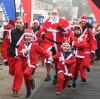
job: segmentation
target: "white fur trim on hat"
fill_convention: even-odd
[[[61,45],[61,50],[64,45],[68,45],[69,46],[69,50],[71,53],[71,47],[69,43],[66,42]]]
[[[32,35],[32,33],[27,32],[23,34],[26,35],[29,34],[27,35]]]
[[[56,12],[58,16],[58,10],[57,9],[53,9],[51,12],[51,14],[54,12]]]
[[[78,27],[81,29],[83,28],[79,25],[73,25],[73,28]]]
[[[83,21],[87,22],[89,21],[85,19],[81,19],[80,22]]]
[[[82,27],[80,26],[81,25],[75,24],[72,26],[74,30],[75,27],[79,27],[82,32]]]
[[[33,23],[37,23],[39,25],[40,24],[38,20],[34,20]]]

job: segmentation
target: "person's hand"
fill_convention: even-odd
[[[62,61],[62,65],[65,65],[65,63],[66,62]]]
[[[44,41],[45,37],[45,34],[41,34],[41,37]]]
[[[8,66],[6,65],[8,65],[8,61],[4,61],[4,65]]]
[[[78,41],[81,42],[83,41],[83,38],[79,38]]]
[[[28,50],[26,49],[22,49],[21,53],[22,52],[26,57],[28,53]]]
[[[89,54],[91,55],[91,59],[90,64],[94,64],[94,60],[95,54],[96,53],[92,52]]]
[[[57,30],[63,33],[63,32],[67,32],[60,26],[57,26]]]
[[[53,58],[51,57],[50,57],[46,60],[52,62],[53,62]]]
[[[62,62],[63,62],[63,61],[62,57],[59,57],[59,61]]]
[[[95,54],[94,52],[91,52],[91,57],[94,58]]]

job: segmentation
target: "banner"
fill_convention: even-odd
[[[88,17],[88,21],[90,24],[94,24],[92,23],[94,22],[93,17]]]
[[[91,10],[92,10],[97,21],[100,26],[100,0],[88,0],[89,6],[90,4]]]
[[[38,19],[40,24],[42,25],[44,21],[45,17],[43,16],[39,16]]]
[[[15,0],[0,0],[0,6],[1,6],[3,10],[7,21],[9,21],[11,18],[12,20],[16,19],[16,11],[15,4]]]
[[[24,15],[25,19],[28,24],[29,28],[30,27],[31,17],[31,3],[32,5],[31,0],[22,0],[23,9],[24,11]]]

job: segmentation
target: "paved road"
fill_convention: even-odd
[[[56,93],[55,87],[52,85],[52,82],[48,82],[47,84],[47,82],[43,82],[39,88],[38,88],[34,94],[33,93],[32,99],[100,99],[100,61],[98,62],[96,62],[94,66],[92,68],[90,73],[88,73],[88,77],[87,82],[86,84],[82,84],[78,78],[77,84],[77,88],[76,89],[70,88],[70,89],[68,88],[64,89],[64,90],[61,95],[62,96],[56,96],[55,92]]]
[[[3,66],[0,65],[1,70],[0,71],[0,99],[25,99],[26,91],[24,83],[23,84],[21,91],[19,93],[19,97],[15,98],[17,97],[12,97],[12,90],[11,89],[13,77],[11,77],[8,73],[8,66],[5,66],[1,65]],[[41,66],[36,70],[36,71],[34,76],[36,85],[36,87],[34,91],[35,92],[40,85],[44,80],[46,72],[46,71],[45,67]]]
[[[57,96],[55,95],[56,91],[54,85],[53,87],[52,82],[49,82],[47,83],[43,81],[46,75],[46,71],[45,67],[41,66],[38,68],[35,74],[36,88],[33,93],[32,99],[84,99],[82,98],[87,99],[99,99],[100,95],[100,75],[99,77],[100,73],[100,61],[97,61],[93,67],[90,74],[89,72],[88,75],[88,80],[86,85],[81,84],[78,79],[78,84],[76,89],[68,89],[66,88],[63,92],[61,96]],[[0,65],[0,69],[4,69],[2,70],[0,70],[0,99],[25,99],[25,96],[26,92],[24,84],[23,85],[22,90],[20,92],[20,96],[16,98],[12,97],[12,93],[11,88],[13,76],[12,78],[8,73],[8,67],[6,66]]]

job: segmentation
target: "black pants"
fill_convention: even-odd
[[[100,59],[100,49],[96,49],[96,54],[95,52],[96,58],[96,59]]]

